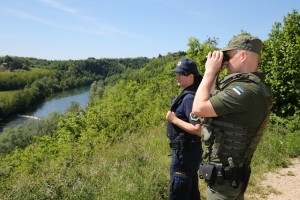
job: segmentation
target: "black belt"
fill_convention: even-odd
[[[214,185],[215,181],[219,184],[224,184],[224,180],[225,180],[229,181],[231,185],[235,188],[238,187],[240,182],[245,182],[246,178],[245,173],[245,168],[243,167],[230,167],[225,165],[225,166],[221,164],[203,164],[201,165],[200,166],[200,177],[201,179],[205,179],[208,184],[210,185]]]
[[[239,183],[241,182],[245,182],[245,168],[243,167],[232,167],[232,168],[228,166],[222,166],[222,164],[219,164],[219,168],[217,164],[216,166],[217,170],[217,179],[219,175],[219,179],[222,178],[229,181],[233,187],[238,187]],[[223,177],[220,177],[221,176]]]

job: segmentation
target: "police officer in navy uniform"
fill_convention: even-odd
[[[200,193],[198,187],[198,170],[202,157],[203,150],[202,150],[200,134],[200,123],[198,119],[191,118],[192,107],[195,93],[202,78],[200,75],[195,62],[190,59],[184,58],[179,60],[177,67],[172,70],[176,73],[176,78],[178,86],[184,88],[180,95],[172,100],[170,111],[167,112],[166,118],[168,122],[167,134],[170,140],[170,147],[172,150],[172,159],[170,169],[170,183],[169,200],[200,200]]]
[[[207,187],[207,199],[212,200],[222,199],[223,200],[243,200],[251,172],[250,167],[252,157],[263,134],[272,105],[272,93],[270,88],[264,81],[264,74],[258,72],[260,53],[262,42],[259,38],[248,35],[239,35],[232,38],[227,47],[217,51],[209,52],[207,58],[203,79],[196,93],[192,113],[202,118],[202,129],[201,136],[204,142],[207,147],[207,151],[204,157],[207,157],[207,162],[200,165],[200,178],[206,179]],[[226,67],[229,73],[223,80],[215,82],[223,65]],[[223,60],[226,54],[227,59]]]

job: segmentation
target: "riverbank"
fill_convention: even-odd
[[[5,120],[0,121],[0,135],[3,131],[3,129],[8,127],[13,128],[19,124],[25,123],[24,122],[29,119],[32,120],[36,120],[40,118],[48,116],[51,113],[56,111],[57,112],[62,113],[68,109],[70,105],[74,102],[78,103],[81,107],[85,109],[87,106],[90,96],[89,86],[79,88],[65,91],[58,93],[55,94],[45,99],[44,102],[37,106],[33,107],[31,107],[30,111],[26,112],[26,113],[14,115],[10,117]]]

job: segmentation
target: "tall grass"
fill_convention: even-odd
[[[66,152],[69,151],[68,157],[63,160],[50,159],[45,161],[43,166],[35,166],[42,168],[42,172],[36,169],[34,173],[20,172],[15,176],[11,176],[11,181],[15,184],[4,194],[0,194],[0,199],[82,199],[119,200],[123,199],[142,200],[152,200],[167,199],[169,186],[169,167],[171,159],[170,155],[171,151],[168,145],[168,140],[165,134],[165,123],[162,124],[142,133],[128,133],[123,141],[94,150],[93,155],[82,158],[78,155],[81,147],[77,147],[65,145]],[[286,167],[289,163],[290,157],[298,157],[300,152],[299,139],[300,131],[297,129],[292,131],[287,128],[297,121],[291,120],[287,120],[285,125],[273,120],[268,127],[258,148],[253,159],[252,166],[252,174],[246,195],[246,199],[256,199],[257,193],[261,196],[265,195],[269,191],[259,185],[265,172],[272,171],[280,167]],[[202,200],[206,198],[206,191],[204,182],[199,180]]]

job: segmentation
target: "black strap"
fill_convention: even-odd
[[[172,104],[170,109],[171,111],[175,111],[175,110],[177,107],[182,101],[185,95],[190,94],[195,94],[195,91],[187,90],[185,90],[175,98],[173,102],[172,100]]]

